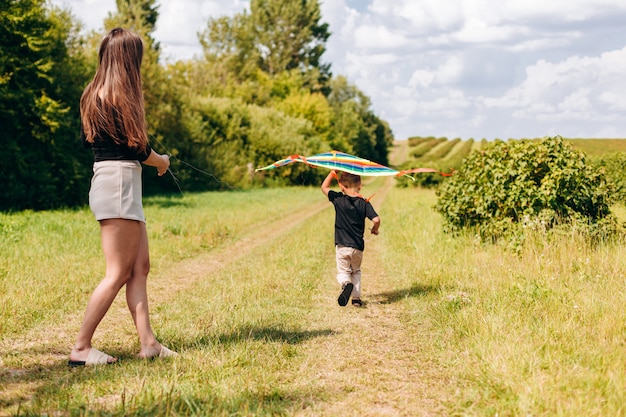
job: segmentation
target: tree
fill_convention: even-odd
[[[285,71],[297,70],[303,74],[310,91],[328,93],[328,82],[331,76],[330,65],[322,63],[321,58],[325,50],[325,43],[330,35],[327,23],[321,23],[321,11],[318,0],[252,0],[250,4],[250,14],[244,12],[233,17],[223,17],[209,20],[206,30],[199,36],[207,61],[214,63],[220,61],[241,81],[254,76],[257,68],[273,77]]]
[[[232,17],[222,17],[210,19],[207,25],[207,29],[198,36],[203,49],[205,59],[210,65],[215,77],[225,83],[230,76],[239,82],[252,78],[259,67],[260,54],[255,45],[255,32],[250,28],[251,20],[245,11]]]
[[[260,68],[272,75],[298,68],[303,74],[318,68],[321,76],[329,78],[330,65],[321,63],[321,58],[325,50],[325,43],[330,35],[327,23],[320,23],[321,17],[321,11],[318,0],[251,0],[250,7],[253,30],[256,36],[256,47],[261,56]]]
[[[78,129],[76,113],[80,87],[85,78],[82,56],[70,56],[67,48],[77,41],[70,35],[76,33],[76,27],[69,13],[56,9],[46,10],[44,0],[12,0],[3,2],[0,11],[0,123],[3,131],[1,136],[3,151],[0,155],[0,174],[5,182],[0,200],[0,210],[29,208],[42,209],[75,204],[81,197],[81,167],[77,161]]]
[[[105,21],[105,28],[108,30],[118,27],[122,27],[140,34],[149,45],[149,49],[159,50],[160,46],[151,35],[153,33],[159,15],[158,10],[159,6],[156,4],[156,0],[116,0],[117,12],[109,14]]]
[[[345,76],[334,77],[329,87],[331,92],[328,97],[329,103],[334,110],[332,123],[334,128],[330,142],[333,148],[356,154],[362,157],[384,164],[388,164],[388,148],[393,144],[393,136],[388,124],[376,116],[370,108],[371,102],[369,98],[355,86],[349,83]]]

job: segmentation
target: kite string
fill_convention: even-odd
[[[233,190],[240,191],[240,189],[232,185],[227,182],[223,181],[218,178],[213,174],[196,167],[189,163],[182,160],[176,156],[171,153],[166,146],[153,135],[150,135],[152,140],[153,140],[163,149],[170,159],[173,159],[203,174],[212,178],[217,182],[224,185]],[[174,173],[170,166],[167,171],[169,172],[173,179],[180,193],[184,196],[184,194],[180,185],[180,180],[175,176],[179,172]]]
[[[171,155],[168,156],[172,157],[175,159],[179,162],[199,172],[212,178],[217,182],[225,185],[231,189],[239,191],[241,190],[225,181],[223,181],[218,178],[213,174],[206,171],[200,169],[186,162],[175,156]]]

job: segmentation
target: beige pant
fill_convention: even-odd
[[[349,247],[340,245],[336,245],[336,254],[337,274],[336,278],[339,284],[342,285],[347,282],[351,282],[354,286],[353,290],[351,294],[352,298],[360,298],[361,292],[361,265],[363,257],[363,251]]]

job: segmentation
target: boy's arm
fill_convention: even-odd
[[[377,235],[379,234],[379,230],[381,222],[379,217],[378,216],[372,219],[373,225],[371,229],[370,229],[372,234]]]
[[[333,178],[335,178],[336,174],[337,173],[333,170],[332,169],[322,183],[321,188],[322,191],[327,197],[330,190],[330,186],[332,182]]]

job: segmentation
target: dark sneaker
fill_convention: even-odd
[[[355,307],[362,307],[363,305],[363,303],[361,299],[354,299],[353,297],[352,301],[352,305]]]
[[[343,284],[341,293],[340,294],[338,298],[338,304],[343,307],[347,305],[352,291],[353,289],[353,284],[350,282],[348,282]]]

